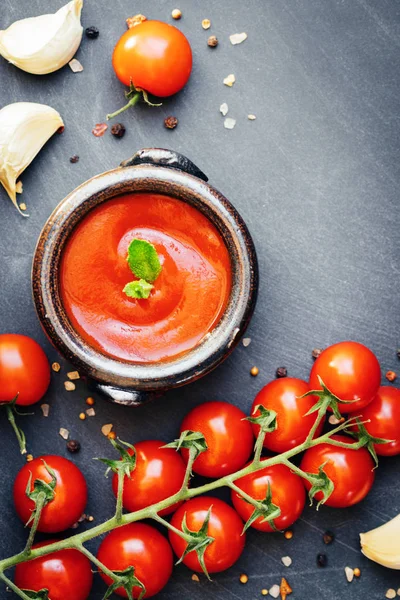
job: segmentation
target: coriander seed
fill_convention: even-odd
[[[386,379],[390,382],[394,382],[397,378],[397,374],[393,371],[387,371],[386,375]]]
[[[79,415],[79,419],[81,420],[85,420],[86,418],[86,414],[82,412]]]
[[[258,367],[254,366],[250,369],[250,374],[254,377],[255,377],[259,374],[259,370]]]
[[[240,583],[245,584],[247,583],[249,578],[248,577],[246,574],[241,574],[239,578]]]
[[[182,15],[182,13],[180,9],[174,9],[171,14],[172,18],[176,20],[177,20],[181,19]]]
[[[207,45],[212,48],[217,47],[219,42],[217,37],[213,35],[214,36],[210,36],[207,41]]]

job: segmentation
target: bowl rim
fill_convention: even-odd
[[[194,176],[171,167],[144,164],[139,166],[118,167],[89,179],[74,190],[57,206],[42,229],[35,249],[32,267],[32,288],[34,304],[42,326],[55,347],[76,367],[99,383],[135,390],[160,391],[185,384],[202,376],[217,366],[233,349],[246,329],[255,308],[258,289],[258,266],[254,243],[243,219],[230,202],[219,192],[209,184]],[[226,244],[231,258],[232,274],[232,288],[226,309],[220,320],[195,348],[168,361],[143,363],[126,362],[101,353],[89,345],[72,327],[62,305],[59,290],[59,270],[60,258],[67,239],[78,222],[93,208],[114,197],[134,192],[147,192],[164,194],[187,202],[205,214],[217,228]]]

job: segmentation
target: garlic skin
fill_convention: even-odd
[[[26,102],[9,104],[0,110],[0,181],[15,206],[21,214],[26,215],[20,211],[16,198],[16,181],[20,175],[32,161],[47,141],[58,129],[64,125],[61,117],[56,110],[46,105]]]
[[[365,533],[360,533],[360,540],[362,552],[366,557],[375,562],[388,568],[393,569],[400,570],[400,514],[398,516],[377,528]]]
[[[23,19],[15,22],[7,29],[0,32],[0,55],[19,68],[31,74],[47,74],[58,70],[70,61],[79,47],[83,33],[83,28],[80,21],[83,0],[73,0],[53,14],[47,14],[36,17]]]

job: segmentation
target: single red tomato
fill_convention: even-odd
[[[145,598],[149,598],[159,593],[169,580],[173,570],[173,557],[170,545],[164,536],[151,526],[141,523],[133,523],[115,529],[104,538],[98,550],[97,558],[108,568],[113,571],[122,571],[133,565],[134,573],[137,578],[146,588]],[[118,588],[115,592],[118,596],[129,597],[123,588]],[[136,586],[132,590],[134,598],[138,598],[142,589]],[[101,577],[108,585],[112,583],[111,579],[100,572]]]
[[[131,474],[131,478],[124,477],[123,505],[128,511],[133,512],[159,502],[175,494],[181,489],[186,471],[185,465],[179,453],[172,449],[162,447],[166,443],[156,440],[141,441],[135,445],[136,455],[136,466]],[[170,514],[179,507],[178,503],[158,513],[162,515]],[[117,497],[118,483],[118,477],[115,473],[112,483],[114,493]],[[133,451],[129,449],[128,453],[132,455]]]
[[[318,390],[322,389],[318,379],[318,375],[327,388],[335,395],[342,400],[351,401],[351,404],[345,404],[339,405],[339,410],[344,413],[350,413],[357,412],[369,404],[377,394],[381,380],[381,372],[379,363],[375,355],[365,345],[351,341],[345,341],[333,345],[325,349],[316,360],[311,370],[309,383],[312,390]]]
[[[342,508],[351,506],[361,501],[367,495],[371,488],[375,478],[374,463],[369,452],[364,447],[356,450],[334,446],[326,443],[307,449],[304,455],[300,466],[303,471],[317,474],[319,467],[325,463],[324,471],[334,484],[334,490],[325,503],[328,506]],[[333,435],[333,440],[349,443],[354,443],[354,439],[341,435]],[[316,501],[322,499],[322,493],[318,492],[315,496]],[[308,481],[304,480],[307,489],[309,490],[311,486]]]
[[[119,80],[127,86],[132,82],[135,88],[142,89],[158,97],[165,97],[173,95],[182,89],[189,79],[192,67],[192,52],[189,42],[182,32],[170,24],[154,20],[147,20],[125,32],[117,43],[114,50],[112,60],[113,67]]]
[[[306,495],[303,483],[300,477],[294,473],[286,465],[273,465],[236,480],[235,484],[254,499],[259,500],[265,500],[269,484],[272,495],[272,503],[280,507],[281,513],[274,521],[275,527],[280,530],[288,528],[299,518],[304,508]],[[235,509],[246,523],[254,511],[254,507],[243,499],[236,491],[231,491],[231,498]],[[275,531],[261,516],[252,523],[251,527],[266,532]]]
[[[197,457],[193,466],[193,471],[201,476],[216,478],[231,474],[244,466],[252,452],[254,441],[251,424],[246,420],[246,415],[238,408],[226,402],[214,401],[201,404],[188,413],[182,422],[181,431],[190,430],[202,433],[205,437],[208,449]],[[182,448],[182,455],[185,461],[188,461],[189,451]]]
[[[18,516],[24,523],[28,522],[35,507],[34,501],[27,497],[25,492],[31,473],[32,477],[31,490],[33,490],[35,478],[51,483],[52,479],[44,463],[54,471],[57,481],[55,489],[55,497],[43,509],[39,522],[38,531],[48,533],[56,533],[66,530],[76,523],[83,513],[87,502],[87,485],[81,470],[70,461],[60,456],[52,455],[46,455],[37,458],[24,465],[17,474],[14,484],[13,493],[14,503]]]
[[[185,502],[172,517],[171,524],[176,528],[182,531],[182,521],[185,515],[188,528],[193,531],[199,531],[211,506],[211,513],[208,528],[208,535],[215,539],[207,548],[204,555],[204,560],[207,571],[213,573],[224,571],[233,565],[239,558],[244,548],[246,535],[242,535],[243,523],[233,508],[218,498],[207,496],[200,496]],[[176,533],[169,531],[169,539],[175,553],[180,559],[188,544]],[[185,556],[183,563],[193,571],[202,572],[195,550]]]
[[[87,600],[90,594],[93,578],[90,561],[76,549],[60,550],[60,551],[17,565],[15,571],[15,583],[20,589],[38,592],[43,589],[48,589],[50,600]],[[40,548],[56,541],[50,540],[36,544],[32,548]]]
[[[44,352],[37,342],[25,335],[13,334],[0,334],[0,402],[11,402],[18,394],[17,405],[30,405],[39,401],[47,391],[50,381],[50,368],[48,360]]]
[[[380,387],[376,396],[370,404],[362,410],[362,421],[370,421],[363,424],[368,432],[374,437],[391,440],[391,442],[384,444],[374,444],[377,455],[390,456],[400,454],[400,390],[389,386]]]
[[[317,412],[304,416],[316,403],[318,399],[314,396],[301,397],[311,389],[306,382],[299,379],[286,377],[286,378],[277,379],[267,384],[257,395],[253,403],[251,416],[259,416],[259,411],[255,409],[259,404],[277,413],[277,429],[265,435],[264,447],[274,452],[281,453],[291,449],[304,442],[317,417]],[[314,437],[318,437],[323,427],[323,422],[321,422]],[[254,423],[254,435],[258,435],[260,427]]]

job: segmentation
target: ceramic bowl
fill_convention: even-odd
[[[190,161],[178,153],[161,149],[143,149],[115,169],[96,176],[82,184],[64,199],[52,213],[40,234],[33,260],[32,279],[33,298],[40,321],[46,333],[59,352],[79,370],[81,376],[86,376],[93,387],[116,403],[138,405],[153,395],[198,379],[213,369],[228,356],[240,339],[248,325],[255,307],[258,287],[258,270],[256,253],[251,236],[242,218],[229,201],[208,183],[207,177]],[[113,197],[131,192],[148,192],[168,195],[188,203],[206,215],[220,233],[229,251],[232,269],[232,289],[226,309],[219,323],[206,335],[198,346],[184,354],[167,362],[138,364],[120,361],[97,351],[79,336],[70,323],[62,305],[59,286],[59,273],[60,261],[66,241],[76,225],[90,210]]]

